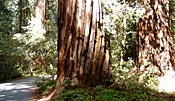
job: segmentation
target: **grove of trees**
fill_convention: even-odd
[[[2,81],[30,74],[34,74],[35,76],[42,75],[58,76],[55,80],[55,88],[61,87],[66,88],[76,86],[80,87],[83,86],[92,87],[100,85],[114,87],[127,90],[140,89],[136,87],[142,85],[150,89],[157,88],[161,82],[159,78],[167,77],[167,76],[172,78],[175,74],[174,67],[174,54],[175,22],[175,0],[94,0],[14,0],[0,0],[0,48],[0,81]]]

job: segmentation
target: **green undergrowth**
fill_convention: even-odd
[[[36,79],[35,83],[38,87],[39,89],[39,93],[42,95],[46,95],[50,94],[50,91],[51,93],[54,88],[56,84],[56,81],[49,78],[37,78],[37,81]]]
[[[64,89],[64,90],[57,93],[57,96],[56,101],[170,101],[166,99],[168,98],[158,96],[158,94],[154,93],[150,91],[151,92],[145,91],[137,91],[139,92],[134,91],[118,90],[114,88],[108,88],[101,86],[95,86],[97,87],[78,88]]]
[[[117,82],[107,87],[102,87],[104,86],[99,85],[95,87],[91,87],[69,86],[65,86],[66,83],[68,82],[64,83],[64,85],[65,89],[61,91],[57,91],[56,96],[54,101],[174,101],[175,95],[162,93],[158,93],[157,91],[150,88],[144,85],[149,82],[147,82],[139,83],[135,81],[137,80],[129,78],[131,79],[129,81],[129,79],[123,81],[121,80],[124,83],[119,83]],[[49,95],[52,91],[54,88],[56,84],[56,81],[50,78],[38,78],[35,83],[39,88],[39,92],[43,95]],[[127,81],[128,80],[128,83]]]

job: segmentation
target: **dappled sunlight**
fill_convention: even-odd
[[[175,98],[175,86],[174,55],[175,57],[173,38],[175,38],[175,16],[174,12],[175,6],[175,0],[89,0],[17,0],[13,1],[7,0],[0,0],[1,5],[0,8],[1,19],[0,38],[0,101],[11,101],[9,100],[24,101],[35,100],[44,97],[38,101],[52,101],[51,99],[59,100],[62,99],[67,101],[71,100],[92,101],[156,101],[169,97],[172,93],[172,98]],[[15,79],[34,75],[38,77],[25,78],[23,79]],[[33,92],[35,95],[31,96]]]
[[[159,84],[158,87],[157,86],[159,92],[161,92],[174,93],[175,91],[175,73],[170,71],[168,72],[166,72],[168,73],[161,77],[158,77]]]
[[[31,43],[36,43],[41,41],[45,39],[45,36],[44,35],[46,31],[42,26],[42,22],[38,19],[36,18],[32,18],[30,22],[29,21],[29,26],[23,28],[28,29],[27,34],[19,33],[14,34],[13,39],[15,39],[21,42],[24,41],[22,42],[26,42],[26,44]]]
[[[31,34],[30,41],[32,42],[37,41],[43,39],[45,39],[44,35],[46,31],[43,27],[42,21],[41,20],[37,18],[34,18],[29,22],[29,26],[27,27],[29,31],[27,33]]]
[[[29,78],[21,79],[17,80],[9,81],[6,83],[0,83],[0,100],[5,101],[9,100],[22,101],[29,101],[29,100],[32,95],[33,90],[35,87],[34,83],[35,79],[35,77],[31,77]]]

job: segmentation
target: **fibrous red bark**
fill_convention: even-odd
[[[100,0],[59,0],[58,3],[58,68],[57,72],[58,78],[58,84],[61,84],[65,79],[67,77],[71,78],[71,80],[75,82],[79,85],[91,85],[104,84],[109,81],[110,77],[109,55],[107,35],[101,31],[102,19],[101,4]]]

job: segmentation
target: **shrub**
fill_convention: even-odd
[[[57,97],[56,101],[91,101],[92,97],[91,95],[90,97],[90,92],[86,89],[76,88],[78,89],[63,90],[62,92],[58,93],[58,97]]]
[[[42,95],[46,95],[50,93],[54,88],[56,85],[56,81],[50,78],[46,78],[42,77],[43,78],[37,78],[37,81],[36,79],[35,84],[39,87],[39,91]]]

